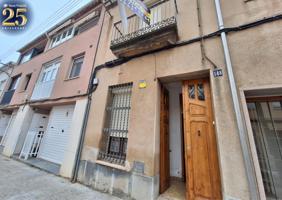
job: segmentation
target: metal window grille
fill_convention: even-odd
[[[98,159],[101,160],[116,164],[124,165],[125,163],[127,148],[128,132],[129,116],[131,101],[132,83],[126,83],[128,84],[123,84],[109,87],[109,92],[108,101],[106,109],[107,114],[103,131],[103,135],[99,154]]]

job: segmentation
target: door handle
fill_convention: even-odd
[[[201,136],[201,132],[202,131],[198,130],[198,136]]]

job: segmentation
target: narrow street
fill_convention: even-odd
[[[78,183],[74,184],[63,178],[58,177],[27,165],[7,158],[0,155],[0,199],[3,200],[83,200],[120,200],[107,194],[100,193],[96,191],[90,189]]]

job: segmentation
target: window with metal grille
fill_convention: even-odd
[[[107,105],[106,110],[106,117],[101,144],[101,146],[98,158],[99,160],[103,160],[111,163],[123,165],[125,164],[127,148],[128,132],[129,116],[131,100],[132,87],[133,83],[124,84],[112,86],[109,87],[109,93]]]

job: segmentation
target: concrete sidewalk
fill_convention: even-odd
[[[84,186],[77,183],[73,184],[67,180],[26,165],[26,164],[9,159],[0,155],[0,199],[3,200],[91,200],[120,200],[118,198],[92,190]]]

